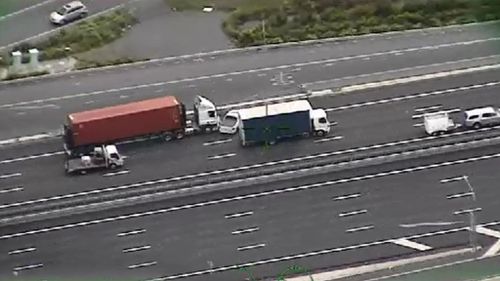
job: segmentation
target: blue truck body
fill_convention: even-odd
[[[240,114],[241,119],[239,130],[240,139],[243,146],[254,144],[263,143],[272,144],[282,139],[309,135],[312,131],[311,112],[311,108],[308,102],[300,104],[289,110],[269,110],[275,112],[266,112],[265,114],[261,114],[253,112],[248,114]]]

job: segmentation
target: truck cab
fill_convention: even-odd
[[[199,95],[195,97],[194,106],[194,111],[193,127],[202,131],[213,131],[218,129],[219,123],[219,118],[217,113],[217,109],[214,103],[202,96]]]
[[[323,136],[329,133],[330,131],[330,123],[328,120],[325,110],[321,109],[313,109],[310,114],[314,134],[319,136]]]
[[[219,128],[219,132],[223,134],[234,134],[238,132],[239,122],[240,124],[240,119],[239,114],[237,110],[230,110],[230,111],[226,113],[220,123]]]

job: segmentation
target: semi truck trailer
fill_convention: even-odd
[[[241,144],[244,146],[260,143],[264,143],[273,144],[282,139],[303,136],[308,136],[312,135],[323,136],[330,132],[330,124],[327,118],[326,112],[322,109],[313,109],[308,100],[298,100],[294,101],[266,105],[238,110],[238,118],[237,123]],[[228,128],[228,132],[233,131]]]
[[[121,141],[142,137],[159,136],[167,141],[183,138],[188,132],[208,132],[217,130],[219,121],[215,105],[205,97],[195,96],[192,121],[187,119],[185,106],[175,96],[166,96],[164,97],[156,98],[107,107],[69,114],[63,127],[64,146],[67,153],[72,156],[85,154],[97,146],[111,144]],[[192,129],[188,128],[188,122],[192,124]]]

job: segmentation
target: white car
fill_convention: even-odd
[[[58,10],[51,13],[49,19],[53,24],[62,25],[75,20],[85,17],[88,13],[86,6],[80,1],[73,1],[58,9]]]

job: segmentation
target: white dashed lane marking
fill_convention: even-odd
[[[244,234],[254,232],[259,230],[259,227],[249,227],[251,228],[240,229],[236,230],[231,233],[233,235]]]
[[[138,229],[134,230],[123,232],[117,234],[118,237],[123,237],[133,235],[141,234],[146,232],[146,229]]]
[[[232,157],[236,155],[236,153],[228,153],[226,154],[211,156],[208,157],[209,160],[215,160],[227,158]]]
[[[374,228],[374,226],[372,225],[367,225],[365,226],[357,227],[349,229],[346,230],[347,233],[351,233],[363,231],[370,230]]]
[[[265,243],[261,243],[259,244],[255,244],[246,246],[238,247],[237,250],[239,251],[243,251],[248,250],[261,248],[266,246],[266,244]]]
[[[337,216],[342,217],[347,217],[356,215],[365,214],[368,212],[366,209],[362,209],[364,210],[361,210],[346,212],[341,213]]]
[[[23,191],[23,187],[19,186],[18,187],[14,187],[10,188],[0,189],[0,194],[10,193],[15,192]]]
[[[128,248],[122,250],[123,253],[129,253],[134,252],[147,250],[151,248],[151,246],[149,245],[143,245],[145,246],[140,246]]]
[[[253,215],[253,211],[249,211],[245,212],[237,213],[233,214],[225,215],[225,218],[228,219],[237,218],[247,216]]]
[[[129,269],[133,269],[147,267],[152,266],[157,264],[157,262],[156,261],[152,261],[150,262],[146,262],[138,264],[129,265],[128,268]]]
[[[8,174],[0,175],[0,179],[6,179],[14,177],[18,177],[22,175],[22,173],[11,173],[13,174]]]
[[[9,255],[13,255],[18,254],[32,252],[36,250],[36,248],[34,247],[30,247],[28,248],[13,250],[8,252]]]
[[[336,197],[333,198],[334,201],[346,200],[350,199],[354,199],[360,197],[361,195],[360,193],[356,193],[354,194],[344,195]]]

